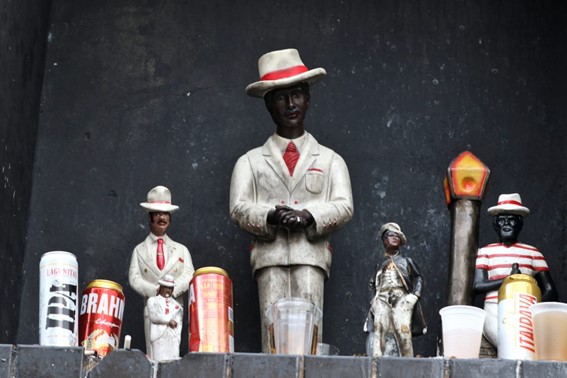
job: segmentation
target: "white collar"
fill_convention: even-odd
[[[305,133],[301,136],[297,138],[293,139],[288,139],[281,136],[276,133],[273,134],[273,139],[277,146],[280,151],[281,149],[282,155],[284,153],[289,143],[292,142],[294,143],[297,149],[300,154],[302,153],[302,149],[305,144],[305,142],[307,138],[308,132],[303,132]]]
[[[163,239],[165,243],[166,242],[168,241],[167,233],[162,236],[157,236],[151,232],[149,234],[150,239],[156,244],[158,239]]]

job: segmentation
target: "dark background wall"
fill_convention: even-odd
[[[228,270],[234,284],[237,352],[260,351],[257,294],[248,263],[248,236],[231,224],[228,215],[228,189],[233,163],[244,151],[261,144],[275,129],[261,100],[246,97],[244,87],[257,79],[257,58],[266,51],[296,46],[308,67],[326,67],[329,76],[312,90],[312,103],[306,126],[321,142],[343,155],[350,169],[355,205],[354,219],[333,237],[334,258],[330,281],[326,284],[324,339],[348,355],[365,352],[362,328],[370,298],[368,283],[383,252],[376,232],[383,222],[398,221],[410,241],[404,252],[420,264],[427,286],[423,300],[430,326],[428,335],[414,340],[416,353],[432,357],[439,330],[438,310],[446,304],[450,221],[442,189],[443,176],[452,158],[468,148],[493,170],[482,209],[480,244],[496,240],[484,210],[495,203],[500,193],[519,192],[533,214],[526,220],[522,241],[539,246],[547,257],[563,301],[567,300],[565,215],[567,210],[566,123],[566,56],[565,4],[551,1],[308,1],[263,2],[195,1],[56,1],[52,2],[51,25],[26,248],[18,343],[35,343],[38,339],[38,262],[44,252],[63,249],[78,255],[81,290],[92,279],[105,278],[124,284],[127,304],[122,334],[132,334],[134,347],[143,348],[142,301],[127,285],[127,271],[132,248],[148,234],[147,217],[139,205],[153,185],[167,185],[181,210],[173,215],[172,238],[189,246],[195,266],[216,265]],[[184,339],[181,352],[188,350]]]
[[[41,90],[42,88],[50,6],[50,1],[38,1],[24,0],[12,1],[0,0],[0,225],[0,299],[0,343],[10,342],[16,338],[19,316],[19,300],[21,293],[22,271],[26,241],[26,230],[30,205],[34,152],[36,141]]]

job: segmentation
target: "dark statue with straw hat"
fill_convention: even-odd
[[[489,215],[493,216],[493,228],[499,237],[499,242],[490,244],[479,249],[476,260],[474,287],[474,292],[485,294],[484,308],[486,312],[486,318],[484,328],[484,336],[493,346],[497,347],[498,339],[498,290],[506,277],[512,274],[513,264],[518,264],[521,273],[529,275],[535,278],[542,293],[542,301],[555,301],[557,297],[557,292],[547,264],[543,255],[536,247],[519,242],[518,238],[523,227],[525,217],[529,216],[530,210],[523,205],[521,196],[517,193],[499,195],[497,205],[490,207],[487,211]]]

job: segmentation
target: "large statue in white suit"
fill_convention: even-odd
[[[150,322],[147,304],[148,298],[156,296],[160,287],[158,281],[167,275],[171,275],[175,281],[172,297],[182,306],[184,301],[183,297],[188,288],[194,272],[191,256],[187,248],[183,245],[172,240],[166,233],[171,221],[171,213],[179,209],[179,207],[171,203],[171,193],[165,186],[157,186],[149,191],[146,202],[140,204],[148,213],[150,229],[150,233],[143,242],[136,246],[132,254],[129,271],[129,284],[144,300],[144,326],[147,355],[152,356],[152,348],[150,336]]]
[[[243,230],[254,236],[250,249],[250,259],[254,275],[258,285],[262,328],[262,352],[269,352],[268,320],[265,312],[276,300],[286,297],[297,297],[308,299],[323,311],[323,296],[324,282],[329,276],[332,254],[330,235],[350,220],[353,213],[353,203],[349,173],[344,160],[332,150],[319,144],[313,136],[304,130],[304,120],[310,104],[310,85],[320,80],[327,73],[321,68],[309,70],[300,59],[298,51],[294,48],[266,53],[258,61],[260,80],[245,88],[248,95],[264,98],[265,104],[276,126],[276,133],[269,137],[265,144],[248,152],[238,159],[233,171],[230,192],[230,217]],[[319,327],[319,342],[323,336]]]

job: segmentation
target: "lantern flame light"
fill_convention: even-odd
[[[479,159],[469,151],[465,151],[455,158],[451,163],[447,171],[447,175],[444,181],[444,186],[447,205],[449,205],[453,200],[460,199],[481,200],[490,174],[489,168]]]

